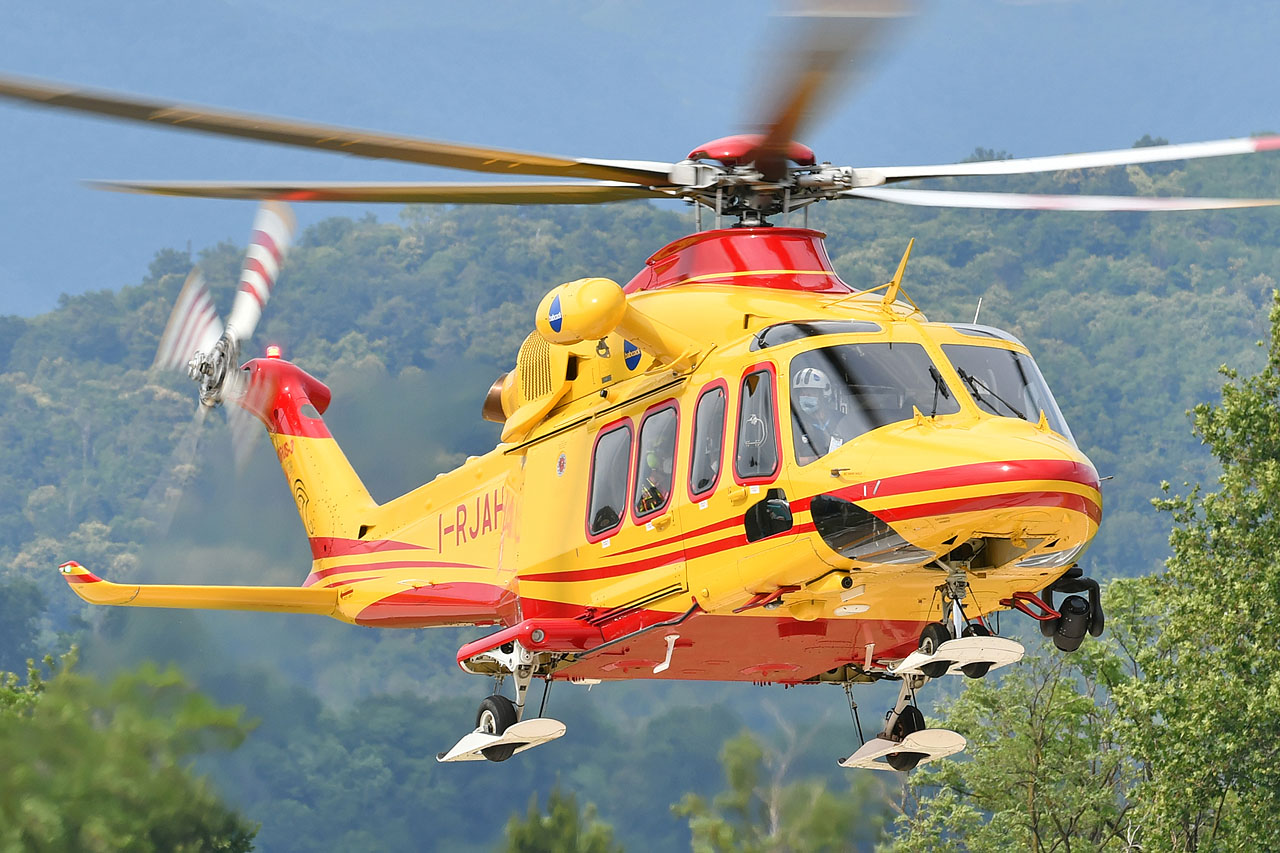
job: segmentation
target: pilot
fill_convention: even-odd
[[[794,374],[792,382],[792,406],[795,429],[795,446],[797,459],[800,464],[807,464],[837,449],[852,435],[848,416],[841,412],[832,382],[824,371],[813,367],[803,367]]]
[[[665,504],[671,489],[675,418],[671,417],[668,422],[663,421],[653,433],[652,438],[645,436],[646,444],[641,453],[641,473],[636,505],[636,514],[644,514],[658,509]],[[642,436],[647,431],[642,430]]]

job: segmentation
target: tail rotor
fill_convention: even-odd
[[[191,424],[175,447],[169,467],[153,487],[146,502],[165,508],[156,520],[162,534],[167,529],[185,480],[190,476],[208,411],[227,401],[236,402],[252,391],[239,367],[241,347],[252,335],[272,292],[296,228],[296,220],[288,205],[270,200],[259,206],[241,272],[237,294],[225,327],[218,315],[201,270],[196,268],[188,275],[159,343],[153,366],[160,370],[183,370],[198,386],[199,405]],[[237,468],[243,467],[258,431],[256,421],[236,405],[226,409]]]
[[[296,220],[287,204],[268,200],[260,206],[254,221],[250,243],[242,267],[239,289],[225,327],[219,320],[201,274],[196,270],[188,277],[160,343],[155,364],[160,368],[184,369],[199,386],[199,401],[205,407],[214,407],[243,393],[237,371],[242,343],[251,337],[274,288],[284,258],[296,228]]]

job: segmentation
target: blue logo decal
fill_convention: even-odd
[[[629,341],[624,341],[624,360],[626,365],[629,370],[635,370],[640,362],[642,353],[640,349],[634,344]]]
[[[550,327],[554,333],[558,333],[561,331],[563,318],[559,296],[556,294],[550,306],[548,320]]]

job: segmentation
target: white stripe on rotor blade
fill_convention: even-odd
[[[878,187],[869,187],[844,191],[841,195],[916,206],[1024,210],[1094,211],[1181,211],[1261,207],[1280,205],[1280,199],[1254,199],[1056,195],[919,190]]]
[[[267,234],[275,244],[275,248],[281,259],[286,252],[294,230],[296,220],[288,206],[280,202],[264,202],[258,209],[253,226],[254,231],[261,231]]]
[[[188,277],[164,332],[158,347],[155,365],[162,368],[183,369],[195,351],[211,348],[221,333],[220,324],[201,275],[197,269]]]
[[[264,304],[269,298],[272,287],[271,279],[263,276],[257,269],[246,268],[242,273],[240,284],[241,288],[252,288],[256,293],[260,301]]]
[[[1280,135],[1265,136],[1211,141],[1026,158],[931,165],[877,167],[865,170],[892,180],[929,177],[956,176],[1006,175],[1171,161],[1250,153],[1280,149]]]
[[[268,289],[273,284],[279,273],[280,261],[270,248],[260,243],[253,243],[248,248],[245,259],[246,267],[251,259],[258,261],[267,275]]]

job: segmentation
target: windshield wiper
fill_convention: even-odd
[[[1001,397],[992,389],[980,380],[968,373],[962,368],[957,368],[957,372],[961,379],[968,385],[974,396],[980,402],[985,402],[983,395],[978,389],[983,389],[992,397],[1003,405],[1017,417],[1024,420],[1028,420],[1026,416],[1017,408]],[[988,402],[989,407],[993,409],[993,414],[998,414]]]
[[[939,398],[939,394],[945,399],[950,399],[950,392],[936,366],[930,365],[929,372],[934,381],[935,389],[932,408],[930,415],[931,418],[936,416],[938,408]]]

